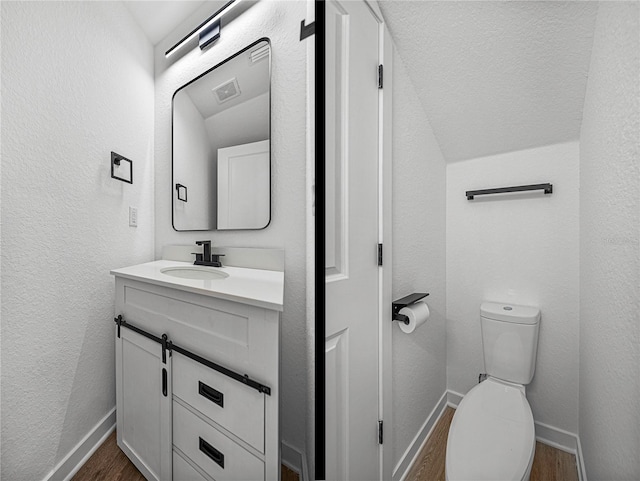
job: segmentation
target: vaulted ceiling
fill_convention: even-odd
[[[380,0],[379,4],[399,54],[415,87],[446,160],[456,161],[578,139],[598,3],[589,1],[533,1],[529,0],[481,1]],[[124,2],[152,42],[156,44],[170,33],[183,21],[206,4],[210,4],[212,12],[227,1],[180,0],[176,1],[128,1]]]
[[[446,161],[462,160],[578,139],[579,135],[598,2],[520,1],[396,1],[382,0],[379,4],[397,49],[431,124]]]
[[[203,0],[157,0],[151,1],[129,0],[123,2],[153,45],[156,45],[200,7],[206,2]],[[184,34],[189,33],[186,30]]]

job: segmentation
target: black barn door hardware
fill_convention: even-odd
[[[163,363],[166,363],[166,351],[169,351],[169,355],[175,351],[203,365],[237,381],[267,395],[271,395],[271,388],[252,379],[246,374],[242,375],[225,367],[208,360],[198,355],[178,346],[168,339],[166,333],[160,338],[129,323],[120,315],[113,320],[117,325],[117,335],[120,339],[120,328],[124,327],[137,333],[162,345],[163,351]]]
[[[118,317],[114,318],[114,322],[116,323],[118,328],[117,333],[118,338],[120,338],[120,328],[125,327],[139,334],[160,344],[163,344],[163,339],[147,332],[133,325],[128,323],[120,314]]]
[[[392,321],[400,321],[408,325],[410,321],[407,316],[399,313],[402,308],[409,306],[415,303],[421,299],[429,295],[429,293],[414,293],[397,300],[392,303],[392,310],[393,314]]]
[[[552,184],[548,183],[541,184],[537,184],[498,188],[467,191],[465,192],[467,200],[473,200],[476,195],[481,195],[496,194],[516,192],[539,190],[544,190],[544,194],[550,194],[553,192],[553,188]]]
[[[206,359],[198,355],[180,347],[170,341],[170,349],[181,354],[222,374],[255,389],[264,394],[271,395],[271,388],[251,379],[248,375],[242,375]]]
[[[162,360],[163,364],[166,364],[166,354],[168,349],[170,349],[168,343],[168,336],[165,334],[163,334],[161,339],[162,351]]]

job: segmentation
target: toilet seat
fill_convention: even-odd
[[[452,420],[447,443],[446,462],[446,480],[451,481],[517,481],[528,480],[535,450],[535,431],[532,413],[524,392],[524,386],[504,382],[492,377],[472,388],[462,400]]]

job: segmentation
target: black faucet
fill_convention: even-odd
[[[211,254],[211,240],[205,240],[203,241],[196,241],[196,245],[203,245],[203,253],[192,253],[196,255],[196,259],[194,265],[210,266],[215,267],[222,267],[222,264],[219,258],[225,256],[222,254]]]

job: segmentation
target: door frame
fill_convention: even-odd
[[[392,260],[392,127],[393,45],[389,31],[384,23],[380,25],[381,33],[380,37],[382,44],[380,49],[384,71],[384,85],[380,92],[382,110],[380,114],[381,130],[380,142],[381,182],[380,218],[381,240],[384,246],[384,265],[381,272],[380,293],[380,390],[381,419],[384,419],[386,442],[382,445],[381,462],[381,480],[387,480],[392,479],[393,464],[393,452],[392,445],[394,424],[393,419],[392,364],[392,336],[393,332],[392,311]]]
[[[379,337],[378,370],[379,384],[378,401],[379,419],[384,421],[384,443],[379,446],[379,469],[380,481],[392,479],[393,465],[393,452],[391,446],[393,435],[392,350],[392,139],[392,105],[393,43],[378,4],[371,0],[363,0],[379,21],[379,62],[384,68],[384,86],[379,91],[379,132],[378,136],[379,198],[378,214],[379,218],[379,242],[384,245],[384,263],[379,269],[379,317],[378,321]],[[324,157],[324,108],[318,108],[315,104],[311,106],[307,125],[315,134],[309,142],[313,147],[308,153],[308,172],[312,170],[313,180],[310,186],[311,208],[315,226],[313,240],[315,255],[315,287],[308,290],[316,293],[313,300],[315,315],[315,388],[316,400],[313,416],[315,422],[314,433],[311,437],[315,444],[313,451],[318,455],[314,461],[316,476],[324,473],[324,413],[325,409],[324,368],[325,331],[324,326],[325,279],[324,258],[324,162],[315,161]],[[324,2],[314,2],[315,21],[318,26],[315,39],[314,63],[315,77],[313,81],[314,101],[324,103],[324,36]]]
[[[363,0],[379,21],[379,64],[383,66],[383,87],[378,91],[379,99],[378,159],[379,177],[378,194],[379,203],[378,207],[379,243],[383,244],[383,264],[379,269],[379,311],[378,327],[379,351],[378,355],[379,397],[378,403],[379,419],[383,421],[384,441],[379,447],[379,465],[380,481],[392,479],[393,465],[393,452],[392,448],[393,432],[392,350],[392,261],[392,121],[393,55],[393,43],[378,4],[371,0]]]
[[[380,144],[379,149],[379,238],[384,247],[383,265],[380,269],[379,279],[379,416],[384,422],[384,442],[380,447],[380,471],[381,481],[392,479],[393,463],[393,451],[392,446],[393,430],[392,351],[392,264],[393,260],[392,237],[392,99],[393,77],[393,43],[377,3],[371,5],[380,20],[379,50],[380,62],[383,67],[383,88],[379,90],[379,140]]]

